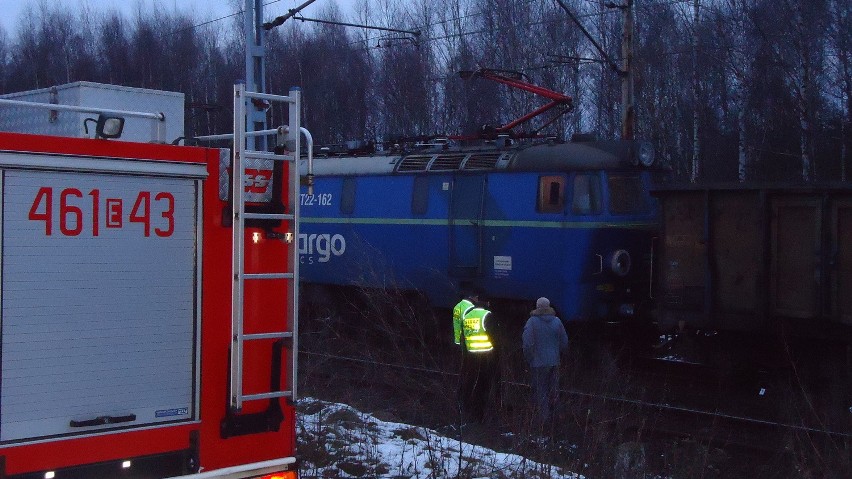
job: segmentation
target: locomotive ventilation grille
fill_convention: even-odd
[[[411,155],[402,159],[397,168],[397,171],[426,171],[428,164],[432,158],[432,155]]]
[[[429,170],[455,170],[459,169],[466,155],[462,154],[452,154],[448,155],[437,155],[429,167]]]
[[[496,153],[482,153],[472,154],[464,164],[464,169],[491,169],[495,167],[502,154],[494,152]]]
[[[397,172],[423,171],[443,171],[466,170],[494,169],[503,155],[501,152],[487,152],[483,153],[453,153],[433,155],[410,155],[403,158],[399,163],[397,168]]]

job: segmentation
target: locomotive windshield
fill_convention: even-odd
[[[648,202],[642,187],[642,182],[641,177],[637,174],[612,174],[608,176],[609,198],[609,209],[611,214],[616,215],[622,215],[637,214],[647,212],[648,208]]]
[[[582,174],[578,173],[574,178],[573,185],[573,190],[572,213],[581,215],[598,214],[601,210],[601,197],[599,176],[596,174]]]

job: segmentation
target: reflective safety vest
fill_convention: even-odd
[[[453,309],[453,326],[454,340],[455,344],[459,345],[463,327],[463,321],[468,312],[474,309],[475,305],[470,301],[466,299],[462,299]]]
[[[464,317],[462,326],[466,350],[472,353],[487,352],[493,350],[493,345],[486,330],[486,325],[487,319],[491,313],[487,309],[481,308],[473,308],[468,311]]]

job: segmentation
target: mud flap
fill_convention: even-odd
[[[230,408],[226,406],[225,416],[220,425],[220,434],[223,439],[239,436],[260,433],[278,431],[284,418],[279,398],[270,398],[268,407],[263,411],[255,413],[243,414],[237,413]],[[272,363],[270,383],[270,391],[281,391],[282,352],[285,345],[283,339],[279,339],[272,344]]]

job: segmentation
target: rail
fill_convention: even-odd
[[[559,392],[563,394],[624,403],[651,409],[657,409],[663,411],[686,413],[756,425],[779,427],[801,432],[825,434],[834,437],[852,439],[852,433],[846,433],[787,423],[760,419],[695,408],[652,402],[636,399],[601,394],[589,393],[577,390],[560,388]],[[329,359],[359,363],[366,365],[400,369],[408,371],[448,376],[459,376],[458,373],[427,368],[388,363],[377,361],[303,350],[299,350],[300,354],[310,355]],[[529,388],[530,384],[514,381],[504,381],[502,383],[517,387],[524,387]]]

